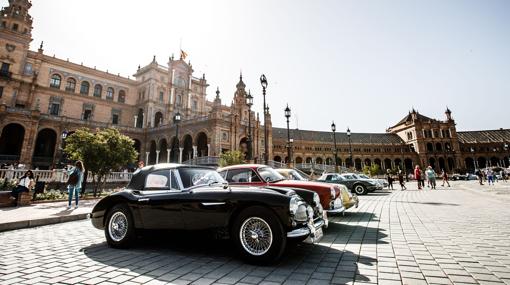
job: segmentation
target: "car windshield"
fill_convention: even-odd
[[[357,178],[366,179],[370,179],[368,176],[361,174],[356,175],[359,177]]]
[[[258,169],[259,174],[265,182],[273,182],[278,181],[285,180],[285,178],[275,170],[273,168],[269,167],[262,167]]]
[[[188,168],[180,168],[178,169],[181,180],[183,184],[184,189],[203,185],[220,184],[227,184],[227,182],[223,179],[219,173],[214,170],[205,168]]]
[[[296,180],[306,181],[309,180],[300,173],[298,171],[292,170],[289,174],[289,179]]]
[[[342,176],[338,175],[333,175],[332,180],[335,181],[340,181],[345,180]]]

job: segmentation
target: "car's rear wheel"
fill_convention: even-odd
[[[260,206],[254,206],[246,209],[241,212],[234,222],[232,228],[232,236],[238,250],[244,259],[250,262],[257,263],[268,263],[276,261],[284,252],[286,244],[286,236],[281,223],[276,216],[270,209]]]
[[[358,184],[354,186],[354,192],[358,195],[363,195],[367,194],[367,191],[365,187],[361,184]]]
[[[105,225],[105,234],[108,245],[115,248],[126,248],[130,246],[135,238],[135,230],[133,220],[130,209],[127,205],[123,204],[119,204],[114,206],[108,213]]]

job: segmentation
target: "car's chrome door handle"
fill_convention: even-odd
[[[151,199],[147,198],[140,198],[139,197],[138,202],[147,202]]]
[[[226,203],[224,202],[202,202],[201,204],[204,206],[210,206],[223,205]]]

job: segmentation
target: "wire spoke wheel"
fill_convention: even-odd
[[[128,222],[127,218],[125,214],[119,211],[113,214],[110,219],[108,227],[109,234],[112,240],[118,242],[125,238],[126,235],[128,231]]]
[[[250,254],[255,256],[259,256],[264,254],[268,252],[273,242],[273,234],[269,225],[266,221],[258,217],[250,217],[244,221],[241,227],[239,232],[241,243],[244,249]]]

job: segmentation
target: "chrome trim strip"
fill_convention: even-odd
[[[303,236],[310,235],[311,233],[310,229],[306,226],[306,227],[299,228],[291,231],[287,233],[287,237],[290,238],[302,237]],[[317,229],[325,225],[323,220],[318,220],[318,221],[314,223],[314,228]]]

